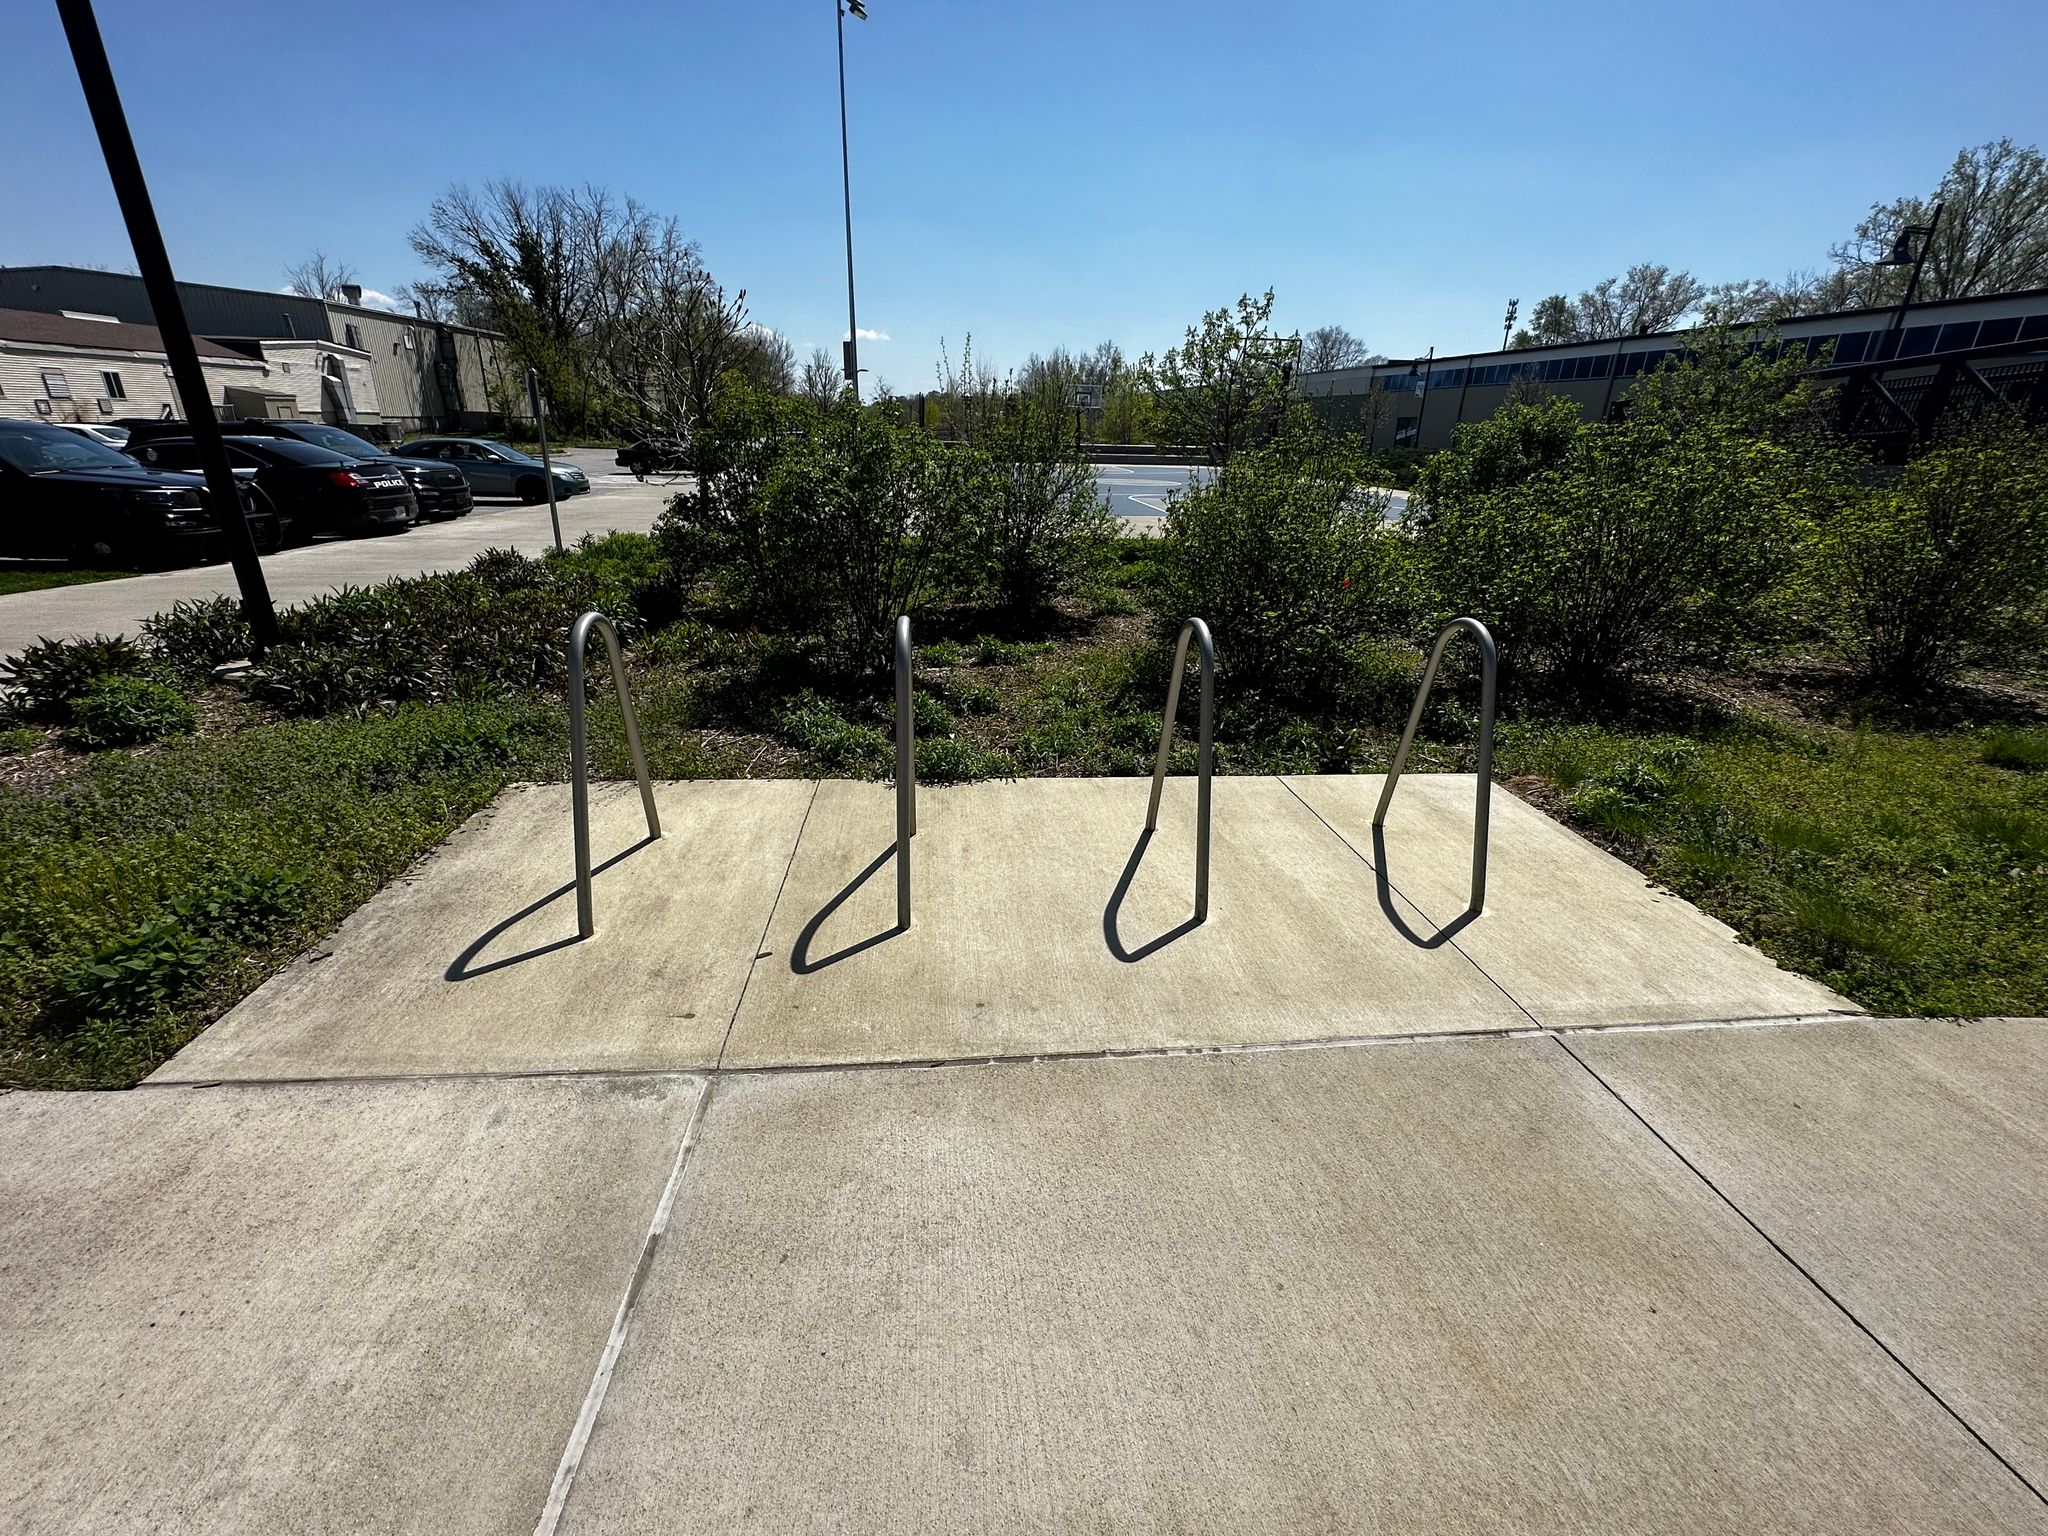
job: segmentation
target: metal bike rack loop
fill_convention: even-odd
[[[917,832],[916,782],[914,756],[914,710],[913,706],[911,625],[909,615],[900,615],[895,626],[896,714],[896,863],[898,926],[907,930],[911,922],[911,885],[910,840]]]
[[[588,938],[594,932],[589,822],[585,672],[585,651],[593,628],[604,638],[650,838],[662,836],[616,630],[603,613],[591,610],[576,620],[568,646],[568,700],[572,770],[572,799],[579,938]]]
[[[1199,724],[1198,787],[1194,922],[1206,920],[1209,898],[1213,756],[1214,652],[1209,628],[1201,618],[1189,618],[1182,627],[1176,645],[1146,823],[1147,833],[1156,831],[1162,793],[1175,727],[1178,705],[1190,638],[1198,643],[1202,685]]]
[[[1471,633],[1481,652],[1482,678],[1473,852],[1468,910],[1474,913],[1483,911],[1486,887],[1490,818],[1490,796],[1496,708],[1497,648],[1485,625],[1473,617],[1458,617],[1445,627],[1436,639],[1425,668],[1406,727],[1374,813],[1373,827],[1382,827],[1448,641],[1461,630]]]

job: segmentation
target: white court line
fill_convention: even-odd
[[[1133,496],[1126,498],[1132,502],[1147,507],[1150,511],[1162,515],[1167,514],[1169,510],[1159,497]]]

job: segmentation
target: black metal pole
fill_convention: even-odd
[[[859,399],[857,328],[850,198],[850,178],[844,61],[844,5],[835,0],[838,46],[839,89],[842,138],[842,173],[844,204],[849,317],[846,355],[846,371],[855,399]]]
[[[278,641],[277,620],[208,389],[90,0],[55,0],[181,402],[191,428],[211,502],[217,513],[251,630],[257,656]]]

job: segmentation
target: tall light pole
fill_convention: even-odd
[[[859,401],[859,376],[850,193],[850,165],[848,145],[844,56],[844,20],[849,11],[859,20],[867,20],[864,0],[835,0],[838,47],[840,110],[842,137],[842,174],[844,201],[848,298],[848,335],[842,354],[847,384]]]

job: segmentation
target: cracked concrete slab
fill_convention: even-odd
[[[1781,968],[1722,924],[1496,785],[1494,789],[1486,911],[1463,921],[1469,901],[1475,779],[1470,775],[1416,774],[1403,776],[1379,840],[1371,824],[1383,781],[1380,775],[1290,777],[1285,781],[1403,896],[1428,916],[1417,942],[1449,938],[1546,1027],[1758,1018],[1861,1011],[1830,988]]]
[[[1573,1038],[1570,1047],[2039,1489],[2048,1490],[2048,1088],[2048,1020],[1842,1021],[1764,1029],[1621,1032]]]
[[[811,781],[691,781],[655,786],[664,838],[648,842],[637,791],[629,782],[591,786],[595,933],[578,941],[568,785],[520,786],[507,791],[414,869],[352,914],[333,937],[265,984],[154,1074],[153,1082],[287,1079],[521,1071],[666,1069],[715,1064],[814,791]]]
[[[650,1530],[1251,1532],[1482,1531],[2007,1532],[2042,1528],[2043,1506],[1550,1038],[1386,1044],[1240,1055],[769,1074],[719,1080],[563,1515],[568,1534]]]
[[[145,1089],[130,1093],[12,1095],[0,1114],[0,1528],[16,1533],[149,1531],[530,1533],[539,1514],[698,1100],[698,1079],[642,1075],[551,1080]]]
[[[913,842],[914,918],[909,932],[896,932],[892,790],[871,784],[824,781],[722,1061],[728,1067],[1146,1049],[1441,1031],[1525,1029],[1527,1018],[1460,953],[1407,943],[1376,897],[1370,871],[1275,779],[1219,776],[1215,781],[1211,911],[1205,924],[1192,928],[1195,783],[1169,781],[1156,837],[1141,841],[1150,783],[1141,779],[1035,779],[920,792],[920,830]],[[1397,898],[1388,907],[1410,926],[1422,918]]]

